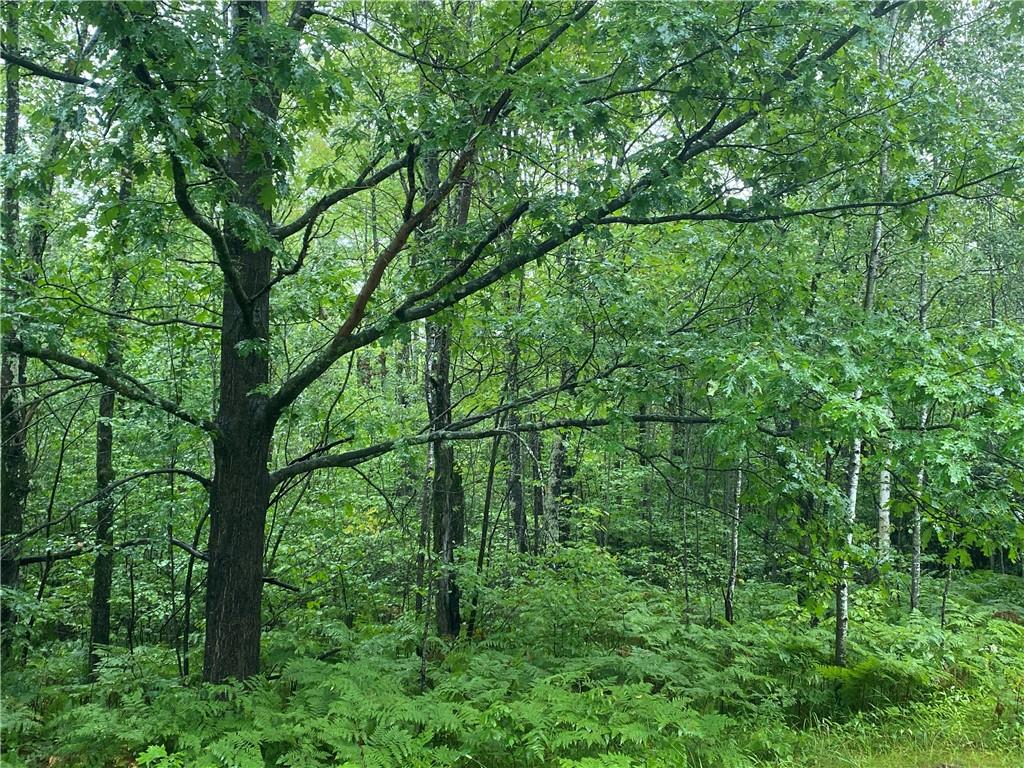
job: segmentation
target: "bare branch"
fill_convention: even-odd
[[[102,549],[102,546],[90,545],[80,542],[78,546],[60,551],[50,551],[40,554],[23,556],[18,559],[19,565],[23,566],[39,563],[47,563],[72,559],[81,555],[92,554]],[[164,542],[162,538],[144,537],[124,541],[114,545],[111,549],[116,552],[132,547]],[[172,536],[169,540],[171,544],[187,552],[198,559],[208,562],[209,558],[208,554],[197,549],[187,542]],[[303,591],[298,587],[271,576],[263,576],[262,581],[267,584],[274,585],[295,593]]]

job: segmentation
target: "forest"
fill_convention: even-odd
[[[2,333],[1,767],[311,768],[1021,768],[1024,755],[1024,3],[1017,0],[686,1],[682,0],[3,0]]]

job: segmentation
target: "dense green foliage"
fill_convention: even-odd
[[[3,766],[415,766],[592,768],[900,763],[1012,765],[1024,741],[1024,235],[1022,222],[1024,3],[476,1],[3,2],[4,97],[2,383]]]
[[[165,645],[110,652],[95,684],[67,685],[84,663],[84,645],[53,644],[21,672],[7,677],[7,745],[30,762],[53,755],[73,765],[117,765],[138,754],[140,763],[158,766],[648,766],[798,764],[825,727],[841,734],[877,728],[872,742],[941,743],[1011,752],[1024,747],[1024,625],[993,617],[993,609],[1020,610],[1024,589],[1017,577],[973,576],[956,583],[949,593],[944,630],[936,620],[943,585],[928,581],[922,614],[908,617],[893,596],[867,587],[858,596],[850,667],[831,667],[829,627],[810,627],[799,609],[779,610],[794,599],[783,587],[757,586],[745,592],[741,610],[751,618],[735,625],[704,625],[685,615],[679,593],[628,580],[608,555],[589,548],[572,548],[526,569],[512,584],[491,594],[494,628],[476,643],[431,647],[423,664],[414,651],[421,630],[410,620],[349,630],[338,610],[309,610],[295,622],[304,630],[279,629],[265,639],[265,675],[240,686],[188,686],[175,679],[173,654]]]

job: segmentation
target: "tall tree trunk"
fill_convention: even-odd
[[[839,580],[836,590],[836,613],[835,662],[837,666],[845,666],[846,658],[849,606],[849,564],[845,553],[839,563]],[[847,553],[852,549],[859,481],[861,468],[862,438],[858,436],[852,440],[846,479],[845,547]],[[874,307],[877,280],[881,261],[881,247],[883,231],[883,209],[879,207],[875,210],[862,306],[865,317],[870,317]],[[878,180],[878,191],[880,199],[884,196],[888,180],[888,144],[883,142],[880,157]],[[859,401],[863,394],[863,387],[858,384],[854,396],[855,401]],[[884,70],[887,66],[887,56],[883,53],[879,67]]]
[[[100,396],[99,417],[96,428],[96,479],[98,492],[103,493],[97,504],[95,538],[97,549],[93,570],[89,658],[89,668],[92,673],[99,662],[98,647],[110,644],[110,603],[113,566],[113,520],[115,504],[114,496],[104,492],[114,480],[112,420],[115,406],[115,392],[105,388]],[[119,355],[112,340],[107,353],[105,362],[108,366],[117,364]]]
[[[734,600],[738,575],[739,551],[739,533],[741,514],[741,500],[744,479],[742,467],[736,471],[734,491],[734,496],[730,518],[730,555],[729,570],[725,594],[724,608],[726,621],[731,624],[734,622]]]
[[[840,574],[836,592],[835,666],[845,666],[847,659],[847,647],[849,604],[849,564],[844,554],[839,563]],[[856,520],[856,511],[861,461],[861,438],[857,437],[853,441],[847,469],[846,480],[847,495],[844,522],[845,533],[844,542],[847,552],[853,547],[853,530]],[[858,387],[856,395],[858,400],[862,390]]]
[[[492,441],[488,467],[478,552],[475,571],[478,578],[483,571],[486,558],[490,527],[490,513],[493,496],[494,479],[500,444],[501,435],[496,435]],[[472,638],[475,633],[477,621],[480,591],[478,587],[473,596],[469,620],[467,626],[467,636]],[[509,439],[516,440],[518,436],[514,434]]]
[[[262,292],[246,312],[230,289],[223,291],[220,357],[220,395],[214,449],[214,475],[211,490],[211,509],[207,587],[204,680],[218,682],[230,677],[243,679],[259,671],[259,664],[264,538],[265,523],[271,488],[268,466],[271,443],[271,428],[263,417],[269,373],[267,350],[270,314],[269,292]],[[239,272],[241,287],[249,297],[257,295],[271,278],[271,250],[251,248],[230,234],[226,240]],[[267,212],[256,202],[253,181],[248,179],[241,204],[267,221]]]
[[[431,495],[433,468],[433,446],[428,446],[424,481],[421,490],[418,537],[417,536],[415,610],[416,615],[420,615],[424,608],[427,560],[428,549],[430,545],[430,534],[432,499]]]
[[[923,464],[918,471],[917,478],[917,488],[918,500],[912,505],[911,522],[911,577],[909,599],[909,607],[911,611],[915,611],[919,608],[921,581],[921,559],[922,507],[925,482],[925,470]],[[920,423],[923,431],[927,420],[927,411],[923,409]]]
[[[95,538],[97,553],[93,568],[89,656],[88,662],[90,674],[94,673],[99,661],[98,647],[110,645],[110,605],[113,568],[113,530],[115,499],[106,491],[115,479],[113,460],[113,421],[116,401],[114,389],[104,388],[100,397],[96,430],[96,480],[99,497],[97,504]],[[108,322],[104,366],[111,370],[119,370],[122,360],[118,322],[112,315]],[[112,272],[109,298],[111,310],[117,312],[120,306],[120,285],[123,278],[120,265],[116,263],[120,253],[112,255]],[[121,206],[125,206],[131,187],[131,166],[123,171],[118,197]]]
[[[253,304],[251,328],[231,291],[224,291],[220,374],[221,390],[214,449],[214,475],[211,490],[211,511],[207,587],[204,680],[218,682],[230,677],[243,679],[259,671],[264,536],[265,523],[271,488],[268,467],[272,435],[262,416],[265,386],[269,380],[269,364],[262,347],[269,334],[269,304],[267,292]],[[251,297],[270,279],[270,251],[236,247],[243,287]]]
[[[432,542],[438,569],[435,591],[436,626],[439,636],[456,637],[461,629],[461,592],[455,573],[456,551],[465,542],[464,495],[461,473],[456,464],[454,445],[448,441],[437,441],[432,444],[433,476],[431,498]],[[451,381],[451,329],[446,323],[427,321],[427,404],[431,431],[447,429],[452,422]],[[472,188],[471,180],[463,180],[453,219],[454,226],[464,226],[468,220]],[[427,197],[434,195],[439,186],[439,169],[437,155],[429,155],[425,160],[424,174]]]
[[[228,227],[221,238],[237,285],[227,278],[223,294],[220,353],[220,388],[214,448],[207,582],[204,680],[215,682],[249,677],[259,671],[264,537],[271,487],[268,465],[274,424],[266,416],[267,387],[269,382],[270,283],[273,255],[269,247],[255,247],[248,236]],[[253,66],[251,110],[269,124],[277,123],[279,94],[271,84],[262,79],[271,59],[270,44],[259,31],[268,21],[269,10],[266,1],[233,5],[234,42]],[[269,229],[272,217],[261,197],[274,180],[269,150],[240,127],[232,129],[239,151],[228,160],[227,171],[236,187],[233,203]]]
[[[645,421],[638,425],[637,445],[638,461],[642,473],[641,482],[641,498],[640,502],[641,513],[646,517],[648,546],[653,546],[653,508],[651,496],[650,461],[649,457],[655,433],[655,423]],[[647,413],[647,404],[642,404],[639,411],[642,415]]]
[[[551,464],[547,496],[544,506],[545,511],[544,526],[545,543],[557,543],[562,540],[561,534],[567,525],[563,518],[567,516],[567,510],[563,510],[563,479],[565,474],[566,454],[565,439],[561,432],[556,432],[553,439],[551,451]]]
[[[519,434],[515,431],[520,422],[518,414],[514,412],[509,415],[509,426],[511,433],[509,439],[509,477],[508,490],[511,514],[514,528],[517,550],[519,554],[526,554],[529,547],[524,493],[522,479],[522,448]]]
[[[919,608],[921,579],[921,536],[923,496],[926,476],[924,462],[918,468],[916,489],[918,498],[912,508],[911,529],[911,579],[909,601],[910,610],[915,611]],[[927,312],[928,306],[927,293],[928,243],[932,211],[929,205],[922,228],[922,245],[919,265],[918,284],[918,322],[922,333],[927,332]],[[928,407],[925,403],[921,408],[919,419],[920,436],[923,440],[928,418]]]
[[[509,467],[508,494],[517,550],[522,555],[528,552],[527,524],[523,484],[522,443],[517,430],[520,423],[518,411],[514,409],[509,413],[508,422],[510,432],[508,450]],[[511,403],[517,399],[519,390],[519,343],[517,337],[514,333],[510,335],[508,346],[509,364],[506,391],[506,397]],[[518,308],[521,308],[523,280],[521,273],[519,287]]]
[[[0,557],[0,586],[16,587],[20,578],[19,560],[20,548],[13,542],[23,531],[25,507],[29,489],[30,474],[26,442],[28,419],[23,400],[26,362],[24,356],[10,353],[5,342],[0,367],[0,434],[2,438],[0,449],[0,545],[3,553]],[[10,162],[18,151],[20,109],[19,66],[6,62],[5,86],[4,154]],[[5,258],[13,258],[18,251],[18,231],[19,205],[17,181],[11,173],[3,186],[2,225],[2,239]],[[18,21],[16,3],[4,2],[5,43],[15,53],[18,49]],[[15,618],[8,601],[4,601],[0,617],[0,626],[9,630]],[[4,303],[15,300],[9,280],[4,280]],[[5,637],[2,644],[4,654],[9,648],[9,639]]]
[[[431,501],[433,550],[436,556],[438,573],[435,590],[437,631],[439,635],[449,637],[457,636],[461,627],[460,599],[461,593],[454,570],[456,551],[464,542],[464,496],[461,474],[455,464],[454,448],[449,441],[437,441],[432,444],[432,455],[434,466]],[[451,425],[450,331],[447,325],[428,323],[428,340],[430,367],[428,408],[432,430],[442,430]]]

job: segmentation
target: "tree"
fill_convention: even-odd
[[[998,151],[950,176],[932,193],[897,186],[884,200],[855,183],[856,168],[878,149],[854,134],[876,116],[861,109],[871,37],[901,2],[839,6],[825,18],[813,6],[758,5],[642,6],[586,3],[457,7],[450,13],[399,4],[359,8],[301,0],[287,7],[260,2],[232,3],[226,19],[211,5],[113,4],[51,7],[42,15],[55,29],[76,21],[97,32],[88,67],[70,76],[5,44],[4,57],[33,75],[77,86],[79,108],[110,129],[152,149],[158,158],[139,169],[171,221],[167,239],[214,264],[178,264],[198,308],[189,319],[162,311],[150,322],[171,324],[180,342],[197,333],[194,350],[216,349],[216,383],[173,398],[156,380],[153,348],[100,364],[73,343],[98,333],[88,324],[25,322],[6,348],[60,370],[85,372],[118,397],[171,416],[211,446],[204,678],[246,678],[259,670],[267,512],[274,498],[310,472],[358,465],[416,444],[432,444],[434,546],[445,574],[462,539],[460,479],[452,443],[494,435],[475,426],[496,415],[493,407],[455,419],[449,374],[451,308],[493,302],[491,287],[515,273],[537,278],[532,265],[570,245],[626,237],[640,227],[781,225],[805,216],[915,207],[942,195],[969,194],[1007,173]],[[288,424],[323,412],[342,360],[375,344],[386,344],[428,319],[433,401],[422,429],[337,452],[346,435],[328,434],[299,455],[286,455]],[[554,382],[496,409],[513,412],[581,385],[563,366]],[[611,419],[602,415],[513,424],[520,433],[598,427]],[[446,585],[436,596],[446,602],[443,633],[458,632],[457,593]],[[383,238],[366,238],[366,192],[372,192]],[[118,217],[86,211],[80,238]],[[549,456],[553,467],[565,466],[566,439],[556,431]],[[127,216],[146,216],[144,204],[132,200]],[[101,165],[84,163],[84,179],[95,179]],[[556,512],[535,495],[534,514]],[[96,129],[87,119],[75,128],[83,137]],[[541,463],[539,439],[531,451],[535,472]],[[915,165],[908,153],[899,171]]]

